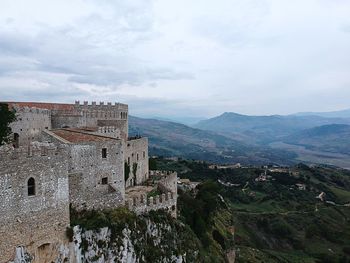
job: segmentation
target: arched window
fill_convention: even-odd
[[[35,183],[35,179],[31,177],[31,178],[28,179],[27,186],[28,192],[28,196],[34,196],[36,194]]]

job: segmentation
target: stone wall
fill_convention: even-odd
[[[75,208],[79,210],[84,209],[99,209],[117,207],[124,203],[125,192],[124,171],[122,144],[121,140],[110,140],[112,141],[94,142],[83,143],[71,145],[69,168],[69,179],[70,201]],[[106,149],[106,158],[103,158],[102,153],[103,149]]]
[[[114,138],[121,139],[121,132],[119,128],[114,126],[104,126],[102,127],[98,127],[96,131],[94,132],[91,133],[93,134],[102,135]]]
[[[148,149],[148,138],[134,138],[128,140],[126,144],[125,151],[125,161],[130,167],[130,172],[129,177],[126,183],[127,187],[141,184],[146,181],[149,177]],[[134,174],[134,167],[137,167],[136,172],[136,177]]]
[[[172,171],[150,171],[150,178],[151,178],[158,183],[158,187],[164,192],[165,192],[169,191],[175,193],[177,196],[177,173]]]
[[[119,132],[121,138],[125,141],[127,140],[128,132],[128,105],[119,103],[114,104],[101,102],[98,106],[95,101],[90,104],[85,101],[82,105],[77,100],[74,105],[74,110],[52,110],[52,128],[75,127],[97,127],[111,126],[116,127]]]
[[[25,246],[30,253],[35,256],[34,262],[46,262],[43,257],[47,258],[47,251],[53,249],[59,243],[65,243],[65,232],[66,228],[69,224],[69,199],[68,176],[68,152],[66,147],[62,146],[57,147],[51,144],[36,143],[32,143],[30,147],[21,147],[17,149],[13,149],[10,147],[1,147],[0,152],[0,245],[1,257],[0,262],[6,262],[14,257],[16,247],[20,245]],[[33,195],[29,195],[28,188],[28,184],[29,178],[34,178],[35,182],[35,190]]]
[[[157,196],[147,198],[147,196],[145,195],[140,195],[139,197],[135,197],[126,201],[126,206],[132,211],[139,215],[145,213],[156,210],[163,209],[164,209],[170,212],[173,217],[176,217],[176,211],[177,199],[174,193],[170,192],[169,192],[159,195],[155,195]]]
[[[13,107],[16,111],[16,116],[17,120],[10,125],[13,135],[18,134],[18,145],[23,146],[28,145],[31,141],[35,141],[43,130],[51,129],[51,118],[49,110],[24,107],[26,108]],[[16,144],[16,142],[13,143]]]

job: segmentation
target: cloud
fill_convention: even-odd
[[[350,37],[348,33],[350,1],[310,0],[283,1],[279,0],[225,0],[211,1],[195,0],[191,1],[121,0],[114,1],[100,0],[53,1],[37,0],[30,1],[4,0],[0,13],[0,98],[10,100],[40,100],[72,102],[76,99],[119,100],[130,104],[130,109],[141,114],[156,115],[160,112],[172,115],[184,115],[213,116],[227,110],[253,114],[289,113],[303,111],[345,108],[350,98],[348,76],[350,72]]]

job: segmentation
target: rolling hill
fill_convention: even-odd
[[[218,163],[229,163],[256,164],[276,163],[281,164],[290,164],[296,155],[287,151],[283,150],[272,149],[266,146],[256,146],[221,135],[211,131],[207,131],[189,127],[185,125],[177,123],[152,119],[146,119],[130,116],[129,119],[129,131],[130,135],[140,135],[149,137],[149,146],[151,155],[169,156],[177,156],[190,159],[203,160]]]
[[[285,116],[280,115],[262,116],[250,116],[227,112],[219,116],[206,120],[201,121],[193,127],[197,128],[217,132],[235,138],[238,134],[250,137],[250,141],[255,143],[266,144],[274,141],[278,141],[282,138],[300,131],[324,125],[337,124],[350,124],[350,119],[340,118],[328,118],[317,116],[295,116],[291,115]]]
[[[283,142],[290,144],[305,146],[308,149],[328,152],[348,154],[350,155],[350,125],[336,124],[330,125],[325,125],[305,130],[302,131],[289,136],[283,139]]]

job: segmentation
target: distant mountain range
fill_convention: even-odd
[[[201,121],[193,127],[205,130],[208,130],[235,137],[238,135],[248,137],[253,142],[263,144],[267,144],[271,142],[280,140],[285,137],[297,132],[319,126],[333,124],[350,124],[350,119],[342,118],[328,118],[317,116],[298,116],[292,115],[284,116],[280,115],[262,116],[248,116],[235,113],[227,112],[219,116],[206,120]]]
[[[346,109],[346,110],[337,111],[329,112],[303,112],[295,114],[293,115],[298,116],[318,116],[328,118],[350,118],[350,109]]]
[[[154,119],[144,119],[130,116],[129,123],[130,134],[135,135],[139,134],[149,137],[151,154],[166,156],[177,156],[192,159],[204,160],[217,163],[267,164],[267,163],[288,164],[302,161],[331,164],[350,168],[350,118],[326,117],[311,115],[294,115],[250,116],[227,112],[219,116],[199,122],[192,127],[174,122]]]
[[[194,128],[181,124],[173,122],[150,119],[145,119],[129,116],[129,134],[147,136],[149,139],[150,154],[155,155],[168,157],[173,156],[177,156],[191,159],[204,160],[217,163],[232,163],[255,164],[264,164],[268,163],[289,164],[296,155],[284,150],[277,150],[267,147],[255,146],[211,131],[207,131]]]

